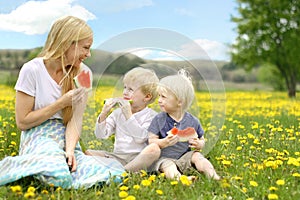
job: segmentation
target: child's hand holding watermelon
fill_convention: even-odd
[[[205,145],[205,141],[203,137],[199,138],[190,138],[189,141],[189,145],[190,143],[189,147],[193,149],[199,150],[203,149]]]

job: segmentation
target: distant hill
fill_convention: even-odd
[[[208,76],[205,78],[214,79],[215,75],[211,69],[217,66],[220,70],[226,63],[226,62],[202,60],[184,61],[160,61],[148,60],[144,59],[132,54],[128,53],[113,53],[99,50],[97,49],[92,50],[92,56],[85,61],[87,65],[89,65],[93,72],[97,74],[123,74],[132,68],[141,65],[151,68],[157,72],[159,76],[163,76],[179,69],[184,68],[188,69],[192,74],[195,74],[196,67],[199,72],[199,69]],[[36,56],[39,52],[41,48],[37,48],[33,49],[17,50],[10,49],[4,50],[0,50],[0,70],[16,70],[21,68],[23,64],[31,59]],[[208,72],[212,71],[212,73]]]
[[[101,74],[117,76],[122,75],[132,68],[138,66],[148,67],[154,70],[160,78],[170,74],[174,74],[180,69],[185,68],[190,72],[196,88],[197,89],[201,88],[199,84],[204,84],[208,81],[216,81],[220,80],[220,74],[223,81],[231,82],[239,84],[240,83],[257,83],[258,69],[254,69],[252,72],[247,72],[240,68],[239,68],[232,63],[223,61],[197,60],[175,61],[167,60],[161,61],[144,59],[129,53],[112,53],[96,49],[92,49],[92,56],[84,62],[91,68],[95,75],[103,75]],[[10,49],[0,49],[0,71],[9,73],[12,76],[16,76],[19,70],[25,62],[26,62],[37,56],[41,49],[41,47],[33,49],[16,50]]]

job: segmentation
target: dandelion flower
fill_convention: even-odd
[[[21,192],[22,189],[20,185],[15,185],[17,186],[11,186],[10,188],[12,192]]]
[[[285,181],[283,180],[277,180],[276,183],[278,185],[284,185],[285,183]]]
[[[293,173],[292,176],[296,177],[300,177],[300,173]]]
[[[250,185],[254,187],[257,187],[258,185],[259,184],[255,181],[250,181]]]
[[[273,186],[272,185],[269,189],[271,191],[275,191],[279,189]]]
[[[144,186],[150,186],[151,185],[151,181],[147,180],[142,180],[141,184]]]
[[[181,177],[180,175],[180,180],[183,185],[187,185],[188,186],[192,184],[192,181],[190,180],[189,179],[187,176],[183,175]]]
[[[268,194],[268,199],[271,200],[277,200],[278,199],[278,195],[276,194]]]
[[[127,191],[129,188],[128,187],[123,185],[123,187],[122,185],[119,189],[122,191]]]
[[[128,195],[128,193],[124,191],[120,191],[119,193],[119,197],[122,198],[126,198]]]
[[[136,199],[133,195],[129,195],[129,196],[124,199],[126,200],[136,200]]]
[[[137,190],[141,188],[140,187],[139,185],[135,185],[134,184],[133,189]]]
[[[26,192],[24,195],[25,198],[31,198],[35,197],[35,193],[33,192]]]
[[[178,181],[171,181],[171,185],[177,185],[178,183]]]
[[[156,189],[156,193],[159,195],[162,195],[163,193],[163,191],[158,189],[157,191]]]

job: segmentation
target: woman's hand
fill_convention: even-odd
[[[77,164],[76,159],[74,153],[75,152],[68,152],[70,153],[66,153],[66,160],[68,167],[69,165],[70,172],[75,172],[77,168]]]
[[[82,87],[80,88],[74,89],[69,91],[63,95],[60,99],[61,103],[65,106],[64,107],[75,105],[76,105],[81,102],[82,102],[86,94],[86,89]]]

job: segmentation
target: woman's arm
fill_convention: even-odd
[[[47,120],[56,113],[61,110],[67,106],[71,106],[72,104],[76,104],[81,101],[82,101],[81,96],[85,92],[84,88],[71,90],[62,96],[57,100],[53,103],[48,105],[43,108],[36,110],[32,110],[34,109],[35,97],[29,95],[21,91],[17,91],[16,96],[16,102],[15,106],[16,114],[16,123],[18,128],[22,130],[26,130],[39,125]]]
[[[75,171],[77,167],[74,151],[77,144],[80,138],[82,130],[83,114],[86,107],[88,97],[88,93],[86,92],[85,92],[82,97],[82,101],[74,105],[73,106],[73,114],[71,119],[68,123],[66,129],[65,135],[66,139],[66,157],[68,160],[68,165],[72,167],[72,171]]]
[[[37,110],[33,110],[34,106],[35,98],[25,93],[18,91],[16,93],[16,102],[15,106],[16,114],[16,123],[18,128],[22,130],[26,130],[39,125],[48,119],[53,115],[63,108],[64,108],[66,103],[63,99],[59,99],[55,102],[41,109]]]

